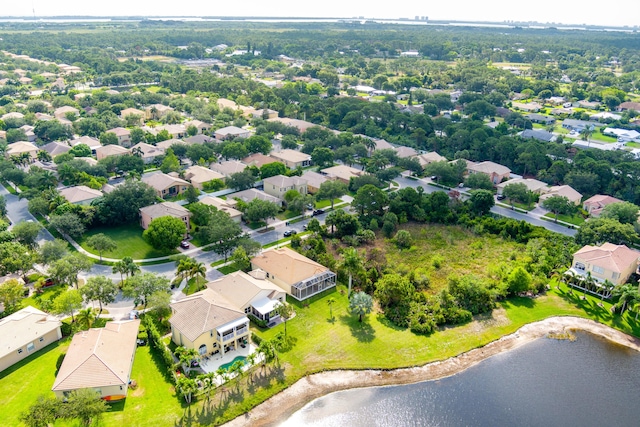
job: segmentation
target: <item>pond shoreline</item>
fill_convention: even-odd
[[[305,405],[315,399],[336,391],[358,388],[408,384],[444,378],[461,372],[497,354],[514,349],[552,333],[561,334],[575,330],[581,330],[634,350],[640,351],[640,339],[591,320],[577,317],[561,316],[547,319],[525,325],[514,333],[505,336],[482,347],[474,349],[451,358],[417,367],[388,370],[338,370],[322,372],[306,376],[281,392],[275,395],[246,413],[225,424],[229,427],[251,426],[257,427],[278,425]]]

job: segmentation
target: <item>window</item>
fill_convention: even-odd
[[[604,268],[597,266],[592,266],[594,267],[592,269],[594,273],[603,274],[604,272]]]
[[[251,312],[251,306],[247,307],[244,310],[245,314],[247,314]]]
[[[43,342],[44,341],[44,337],[40,337],[39,340],[39,342]]]
[[[22,349],[18,349],[17,352],[19,354],[20,354],[24,351]]]
[[[33,342],[32,342],[27,345],[27,350],[29,353],[33,351],[34,349],[35,351],[35,346]]]

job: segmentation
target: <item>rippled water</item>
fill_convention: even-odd
[[[631,426],[640,424],[640,354],[585,333],[578,333],[576,341],[540,339],[515,350],[495,356],[453,377],[410,385],[348,390],[331,394],[310,403],[283,423],[281,427],[306,426],[326,427],[421,426]]]

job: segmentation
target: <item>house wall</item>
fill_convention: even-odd
[[[584,272],[590,272],[591,276],[602,281],[608,280],[615,285],[625,284],[632,273],[636,272],[637,265],[634,263],[630,264],[626,269],[619,274],[608,269],[599,270],[597,266],[586,260],[578,256],[574,256],[572,267],[577,270],[582,270],[578,267],[579,263],[585,266]]]
[[[206,354],[211,353],[217,350],[223,351],[219,341],[218,340],[216,330],[208,331],[202,334],[193,341],[191,341],[183,335],[176,329],[172,325],[172,341],[177,345],[182,346],[188,349],[192,349],[199,350],[200,346],[205,345],[207,349]]]
[[[126,398],[128,388],[127,384],[123,384],[107,386],[103,387],[92,387],[93,390],[100,393],[100,397],[104,399],[109,398],[106,400],[120,400]],[[63,391],[59,390],[53,391],[57,398],[64,399],[71,392],[76,390],[75,389],[71,390],[67,390]]]
[[[26,342],[22,347],[0,359],[0,372],[7,368],[31,355],[47,346],[48,345],[62,338],[61,330],[59,327],[31,341]],[[33,343],[33,349],[29,352],[27,348],[30,343]],[[22,352],[18,353],[19,349]]]

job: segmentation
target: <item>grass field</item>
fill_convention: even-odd
[[[559,221],[563,221],[574,225],[578,225],[578,226],[582,225],[585,221],[584,217],[578,214],[579,215],[568,216],[570,215],[558,215],[558,219]],[[544,216],[551,219],[551,220],[555,220],[555,214],[554,214],[550,212],[550,213],[545,214]]]
[[[488,266],[511,262],[511,256],[521,254],[523,246],[513,242],[505,241],[493,235],[477,236],[469,231],[459,227],[452,227],[433,225],[427,227],[416,225],[407,225],[402,227],[410,232],[414,238],[414,244],[410,249],[399,251],[391,241],[386,241],[381,244],[382,239],[378,239],[375,244],[386,252],[387,263],[393,270],[412,269],[418,267],[427,268],[431,283],[430,287],[435,293],[447,285],[447,277],[453,274],[458,275],[473,274],[479,277],[486,277]]]
[[[142,259],[160,257],[178,253],[177,249],[166,253],[155,249],[144,240],[142,236],[142,228],[136,225],[122,225],[124,226],[106,227],[95,228],[88,231],[78,243],[86,250],[92,254],[99,255],[96,251],[90,248],[86,245],[86,240],[91,236],[97,234],[102,233],[114,240],[118,246],[114,251],[109,251],[102,254],[103,257],[120,259],[124,257],[130,257],[134,259]]]

